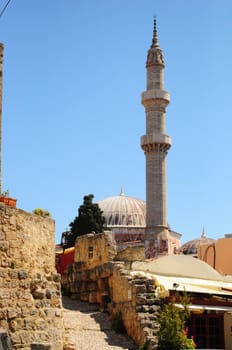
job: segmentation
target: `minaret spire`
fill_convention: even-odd
[[[146,221],[145,250],[146,258],[154,257],[160,249],[160,242],[166,242],[166,251],[169,252],[169,241],[168,243],[169,232],[167,220],[167,214],[166,163],[166,156],[168,151],[171,146],[171,138],[166,133],[166,108],[169,103],[170,99],[169,93],[164,90],[164,67],[165,67],[162,50],[159,45],[156,24],[156,18],[154,18],[154,27],[151,47],[148,51],[146,64],[147,78],[146,91],[142,93],[142,103],[145,108],[146,116],[146,134],[141,137],[141,146],[145,154],[146,160]]]
[[[204,225],[203,228],[201,238],[206,238],[206,235]]]
[[[156,18],[154,15],[154,24],[153,35],[152,46],[155,47],[159,47],[158,37],[157,32],[156,22]]]
[[[159,44],[158,38],[156,21],[156,17],[154,17],[154,25],[152,42],[151,46],[148,52],[146,65],[147,69],[149,66],[155,65],[159,65],[163,67],[165,66],[164,63],[163,54]]]

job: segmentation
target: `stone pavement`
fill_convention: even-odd
[[[137,346],[132,341],[132,340],[125,335],[119,334],[112,330],[109,315],[104,312],[100,312],[95,305],[88,304],[88,303],[70,299],[69,297],[63,296],[64,317],[65,337],[66,350],[136,350]]]

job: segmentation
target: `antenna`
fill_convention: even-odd
[[[4,7],[3,8],[0,13],[0,18],[2,16],[9,4],[11,0],[8,0]]]
[[[2,43],[0,43],[0,194],[2,194],[2,79],[3,71],[2,67],[3,61],[3,53],[4,47]],[[7,0],[6,4],[0,12],[0,19],[6,10],[11,0]]]

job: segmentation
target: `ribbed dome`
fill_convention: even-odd
[[[98,204],[101,209],[106,220],[107,227],[119,226],[146,227],[146,206],[145,202],[139,199],[133,197],[125,196],[122,192],[119,196],[115,196],[107,198],[98,202]]]
[[[216,241],[215,240],[210,238],[207,238],[205,233],[203,229],[203,231],[201,237],[197,238],[187,242],[183,245],[181,246],[180,250],[183,254],[190,255],[195,255],[198,253],[198,249],[199,245],[207,244],[207,245],[211,244]]]

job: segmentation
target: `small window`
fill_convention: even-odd
[[[89,247],[89,259],[92,259],[93,257],[93,247]]]

